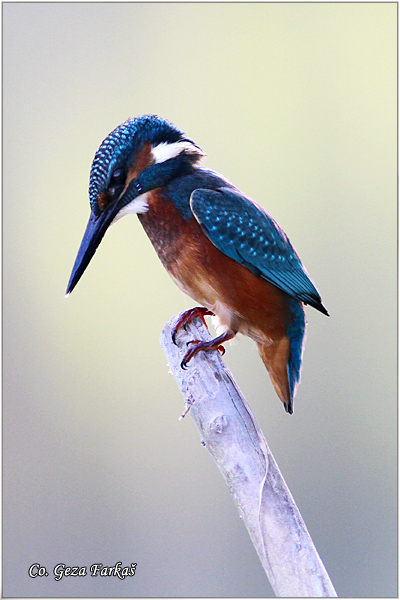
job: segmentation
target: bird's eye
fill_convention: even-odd
[[[125,177],[125,172],[123,169],[119,168],[112,173],[110,180],[110,186],[116,186],[124,184],[126,176]]]

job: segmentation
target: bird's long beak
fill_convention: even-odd
[[[74,264],[66,292],[66,297],[68,297],[80,279],[94,254],[108,228],[122,207],[128,204],[144,191],[143,185],[139,183],[138,179],[132,179],[127,187],[118,198],[109,204],[103,212],[96,214],[92,211]]]
[[[74,265],[72,271],[66,292],[66,297],[68,297],[80,279],[99,245],[105,233],[112,222],[118,210],[116,206],[97,215],[92,212],[83,237]]]

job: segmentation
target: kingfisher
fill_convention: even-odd
[[[91,213],[72,271],[66,293],[67,298],[80,279],[110,225],[129,213],[137,215],[164,266],[177,286],[200,305],[183,312],[172,333],[175,344],[177,331],[198,315],[205,323],[205,315],[217,316],[219,335],[210,341],[192,340],[180,365],[186,369],[189,362],[199,351],[224,350],[222,344],[240,332],[254,340],[277,394],[287,413],[293,413],[293,401],[300,378],[306,326],[304,305],[309,305],[328,316],[320,296],[289,239],[277,222],[264,209],[217,172],[200,166],[205,153],[172,123],[154,114],[126,120],[106,137],[95,154],[90,171],[89,194]]]

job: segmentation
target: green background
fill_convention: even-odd
[[[183,403],[158,342],[160,332],[168,318],[193,304],[170,281],[135,216],[124,219],[111,228],[70,300],[63,299],[67,282],[89,214],[87,190],[91,160],[102,139],[127,117],[154,112],[174,122],[207,153],[205,165],[222,173],[272,214],[293,242],[332,316],[328,318],[307,307],[309,325],[302,378],[292,417],[285,414],[251,340],[242,338],[227,348],[226,359],[261,426],[340,596],[396,596],[396,587],[396,421],[396,47],[397,7],[395,3],[148,4],[7,3],[3,5],[4,263],[4,414],[3,595],[13,596],[268,596],[272,592],[225,484],[189,417],[178,423]],[[122,582],[114,578],[66,578],[56,583],[51,572],[55,565],[115,564],[137,562],[137,575]],[[29,579],[28,567],[36,561],[48,568],[49,577]]]

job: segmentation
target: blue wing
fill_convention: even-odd
[[[193,214],[206,234],[218,249],[250,270],[298,300],[310,305],[328,315],[318,292],[303,266],[300,259],[285,233],[268,213],[261,207],[234,188],[222,187],[217,190],[197,189],[192,192],[190,203]]]

